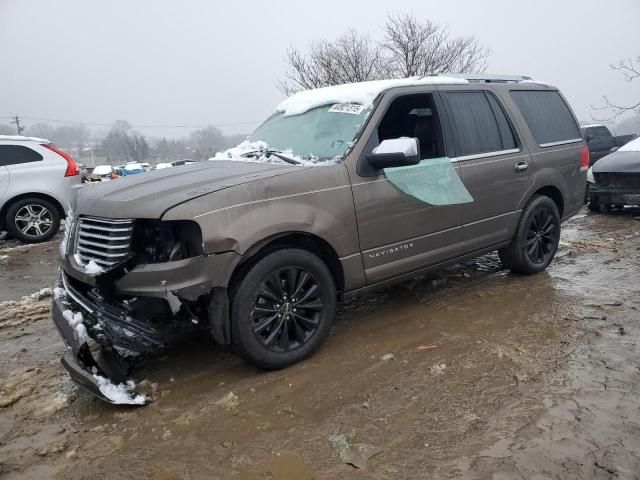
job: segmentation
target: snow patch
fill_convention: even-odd
[[[63,288],[57,287],[56,286],[53,290],[53,295],[56,300],[62,299],[65,300],[67,295],[66,292]]]
[[[371,107],[376,97],[385,90],[395,87],[448,84],[469,84],[467,80],[458,78],[439,76],[431,77],[413,77],[401,79],[379,80],[339,85],[298,92],[280,103],[276,108],[276,112],[282,112],[286,116],[298,115],[317,107],[330,104],[359,104],[367,108]]]
[[[627,143],[618,149],[618,151],[636,151],[636,152],[640,151],[640,137],[637,138]]]
[[[554,86],[548,83],[540,81],[527,79],[528,80],[522,80],[518,83],[525,84],[531,84],[555,88]]]
[[[208,160],[228,160],[248,162],[267,163],[290,165],[290,163],[283,160],[275,155],[268,153],[269,145],[263,141],[248,141],[246,140],[235,147],[230,148],[222,152],[215,153],[217,154]],[[319,161],[314,157],[301,157],[297,155],[291,150],[278,150],[277,152],[297,162],[302,166],[324,166],[336,163],[332,161]],[[242,156],[254,152],[254,155],[248,156]]]
[[[41,143],[49,144],[53,143],[50,140],[37,137],[32,137],[16,135],[0,135],[0,141],[31,141]]]
[[[145,396],[134,392],[135,384],[133,381],[128,381],[127,384],[114,384],[108,379],[94,373],[93,376],[97,382],[100,392],[110,401],[115,404],[134,405],[144,405],[149,402],[149,398]]]
[[[76,340],[81,344],[82,344],[90,340],[85,326],[83,323],[83,317],[81,312],[74,312],[70,310],[64,310],[63,313],[63,317],[73,329]]]
[[[85,273],[92,276],[96,276],[100,274],[105,272],[104,268],[98,265],[95,261],[91,260],[87,263],[82,259],[78,253],[74,254],[74,259],[77,265],[84,268]]]

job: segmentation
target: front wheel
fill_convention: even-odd
[[[280,369],[300,361],[312,354],[327,338],[335,315],[336,297],[335,285],[329,269],[321,259],[306,250],[290,248],[272,252],[256,263],[240,281],[232,293],[231,316],[231,331],[232,343],[237,353],[260,368],[269,369]]]
[[[546,196],[536,195],[529,202],[523,212],[511,244],[498,252],[504,266],[514,272],[526,274],[538,273],[546,269],[556,254],[560,238],[560,216],[555,202]]]

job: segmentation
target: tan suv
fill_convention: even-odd
[[[133,364],[193,331],[209,331],[220,344],[232,344],[241,356],[266,369],[281,368],[306,358],[325,341],[334,318],[337,299],[497,249],[506,268],[528,274],[543,271],[556,254],[562,221],[582,207],[589,157],[575,117],[557,88],[520,77],[478,76],[471,78],[437,76],[346,85],[301,92],[289,98],[243,143],[205,162],[100,184],[80,194],[73,208],[72,226],[62,247],[63,261],[52,316],[69,350],[62,360],[74,379],[98,396],[113,402],[144,403],[124,385]]]

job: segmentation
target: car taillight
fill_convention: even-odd
[[[75,176],[79,175],[79,169],[75,160],[68,154],[56,148],[51,145],[46,144],[42,144],[42,146],[58,154],[64,158],[67,162],[67,168],[65,172],[65,177]]]
[[[583,146],[581,151],[581,155],[580,170],[583,171],[588,170],[590,166],[590,155],[589,150],[587,146]]]

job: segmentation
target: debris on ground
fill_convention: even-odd
[[[349,444],[347,437],[342,434],[329,437],[329,440],[338,454],[341,461],[358,469],[365,469],[367,465],[368,460],[381,453],[384,450],[369,444],[360,443],[356,444]]]
[[[217,405],[223,407],[227,410],[236,410],[240,403],[239,397],[232,392],[230,392],[215,403]]]
[[[447,368],[446,364],[442,363],[443,364],[436,364],[431,367],[430,368],[430,372],[433,374],[438,375],[443,374],[445,369]]]
[[[394,354],[390,353],[388,353],[380,357],[380,360],[385,361],[390,361],[395,359],[395,358]]]

